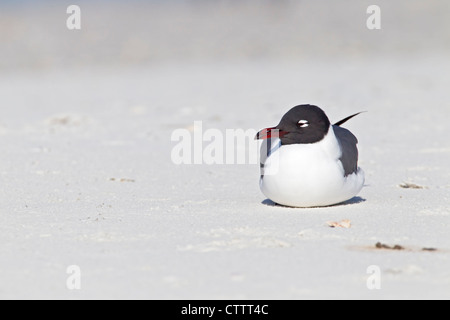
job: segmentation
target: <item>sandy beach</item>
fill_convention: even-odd
[[[3,150],[0,165],[0,299],[450,299],[450,130],[448,124],[450,117],[450,23],[446,1],[396,2],[381,1],[381,30],[366,29],[368,1],[346,1],[346,6],[308,1],[245,1],[237,5],[227,1],[120,2],[81,2],[81,30],[66,29],[68,3],[47,1],[37,4],[0,4],[0,142]],[[303,102],[322,106],[333,123],[355,112],[366,111],[344,125],[358,137],[359,163],[366,173],[366,184],[358,196],[343,204],[320,208],[291,208],[274,205],[259,191],[259,164],[175,164],[170,156],[176,142],[170,140],[173,131],[181,128],[193,133],[195,121],[201,121],[203,130],[214,129],[224,133],[228,129],[256,130],[275,125],[288,109]],[[69,266],[79,267],[78,288],[71,288]]]

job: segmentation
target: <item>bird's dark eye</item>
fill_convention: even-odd
[[[304,128],[309,126],[309,122],[306,120],[299,120],[297,124],[298,127]]]

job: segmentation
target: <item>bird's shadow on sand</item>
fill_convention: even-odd
[[[327,206],[319,207],[311,207],[314,208],[333,207],[341,206],[352,205],[364,202],[366,201],[366,199],[358,196],[356,196],[346,201],[340,203]],[[265,205],[275,207],[293,208],[295,207],[291,207],[278,204],[269,199],[266,199],[261,202],[261,203]]]

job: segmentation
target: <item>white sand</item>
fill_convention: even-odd
[[[253,30],[273,25],[270,45],[254,30],[256,42],[270,54],[256,57],[242,51],[245,43],[232,28],[229,40],[240,54],[218,50],[207,40],[215,38],[206,31],[197,40],[206,51],[196,55],[197,46],[185,43],[188,59],[182,53],[163,59],[175,44],[150,50],[138,61],[123,56],[110,38],[110,48],[95,37],[92,29],[82,30],[83,47],[75,50],[85,54],[92,40],[93,56],[78,56],[50,41],[35,45],[35,52],[23,52],[23,44],[6,36],[16,29],[19,40],[36,39],[37,34],[21,34],[18,25],[23,30],[56,20],[54,8],[47,12],[55,20],[32,16],[33,10],[11,9],[10,33],[0,32],[4,47],[0,78],[0,139],[3,150],[0,165],[0,298],[91,299],[97,298],[208,299],[293,299],[336,298],[388,299],[450,298],[450,157],[449,100],[450,68],[447,51],[435,33],[428,36],[417,26],[416,39],[386,12],[385,38],[379,36],[374,44],[367,40],[371,32],[363,28],[352,36],[319,22],[300,32],[298,43],[281,47],[295,35],[285,33],[296,20],[291,10],[280,11],[274,19],[270,9],[233,8],[204,20],[215,26],[224,24],[232,11],[242,16],[235,29]],[[259,165],[174,165],[171,161],[171,133],[178,128],[190,128],[197,119],[203,121],[203,127],[223,130],[232,128],[253,129],[274,125],[293,104],[310,103],[321,105],[333,122],[359,111],[368,110],[344,125],[359,137],[360,165],[366,172],[366,185],[357,198],[347,204],[324,208],[298,209],[272,206],[258,188]],[[66,267],[77,264],[81,270],[81,290],[68,290]],[[367,289],[368,269],[372,264],[381,268],[380,290]],[[191,11],[157,7],[169,17],[192,17]],[[126,29],[115,26],[116,36],[139,44],[143,36],[131,37]],[[326,222],[350,219],[351,228],[330,228]],[[301,46],[323,47],[323,55],[302,54]],[[347,45],[340,54],[340,44],[316,44],[321,35]],[[375,243],[403,246],[404,250],[376,249]],[[106,23],[111,15],[96,15],[95,23]],[[413,183],[424,188],[400,188],[401,183]],[[443,2],[437,2],[424,12],[435,12]],[[317,9],[312,3],[300,9],[296,12]],[[118,63],[101,60],[102,54],[107,58],[116,57]],[[61,29],[58,40],[69,42]],[[171,31],[172,42],[177,36],[178,27]],[[401,12],[400,6],[391,6],[392,12]],[[149,21],[158,14],[148,10]],[[415,43],[423,38],[428,47]],[[441,37],[448,40],[448,27]],[[417,17],[410,8],[411,21]],[[95,20],[86,18],[86,27]],[[346,18],[359,9],[353,7]],[[372,52],[379,46],[382,54]],[[332,37],[326,30],[336,30]],[[205,30],[200,22],[197,30]]]

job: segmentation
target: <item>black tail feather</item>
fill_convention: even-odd
[[[350,119],[360,114],[361,113],[365,112],[367,111],[362,111],[347,117],[335,123],[334,125],[339,126],[343,124]]]

